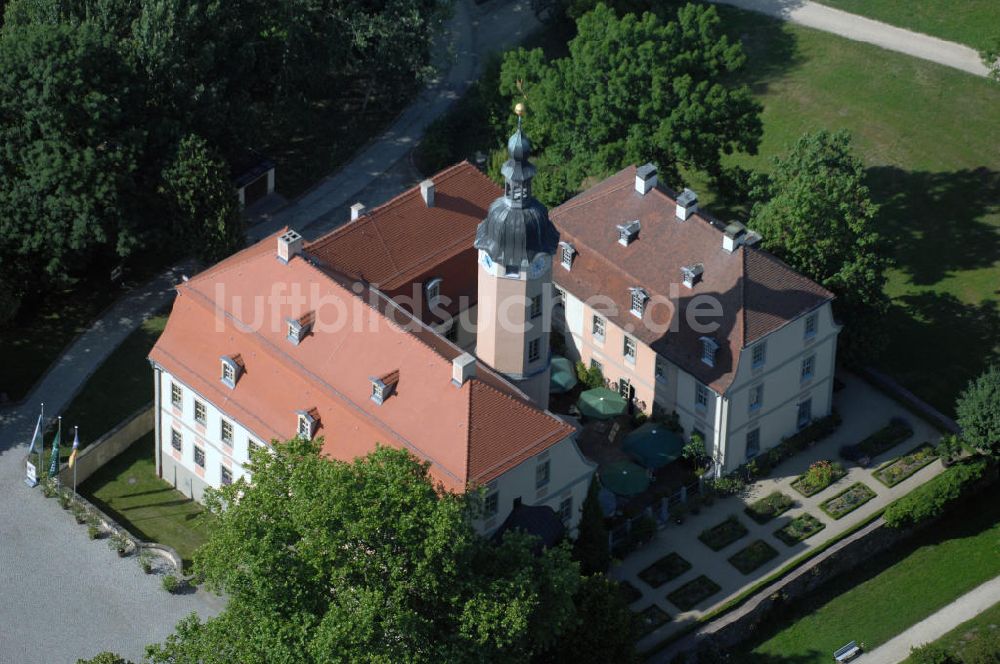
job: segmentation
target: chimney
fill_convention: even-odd
[[[746,233],[746,228],[741,222],[733,221],[726,226],[723,236],[722,246],[725,251],[731,253],[743,243]]]
[[[432,179],[428,179],[420,182],[420,187],[421,195],[427,207],[434,207],[435,187],[434,183]]]
[[[357,220],[363,214],[365,209],[365,205],[360,202],[357,202],[351,206],[351,217],[350,217],[352,221]]]
[[[684,222],[694,213],[698,211],[697,196],[691,189],[685,188],[681,194],[676,198],[676,217]]]
[[[278,237],[277,255],[278,259],[287,264],[295,255],[302,253],[303,239],[301,235],[293,230],[289,230]]]
[[[452,384],[460,388],[463,384],[476,375],[476,360],[470,353],[464,353],[453,359]]]
[[[657,169],[652,163],[648,163],[636,169],[635,188],[639,194],[644,195],[657,185]]]

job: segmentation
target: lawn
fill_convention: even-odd
[[[856,151],[867,166],[867,178],[874,200],[881,205],[879,227],[896,262],[887,286],[894,305],[885,323],[892,342],[878,360],[879,366],[940,410],[951,414],[956,394],[1000,354],[1000,144],[1000,85],[939,65],[737,9],[718,6],[728,31],[744,42],[748,55],[748,70],[741,75],[763,105],[764,136],[757,156],[733,156],[728,163],[763,169],[803,133],[820,129],[848,129],[854,137]],[[688,177],[704,207],[720,218],[746,218],[745,207],[724,204],[706,185],[704,178]],[[955,330],[976,343],[955,343]]]
[[[730,515],[726,520],[712,527],[705,530],[698,536],[699,540],[714,551],[718,551],[748,534],[746,527],[737,519],[735,515]]]
[[[79,426],[82,448],[96,440],[142,406],[153,401],[153,378],[147,359],[148,354],[166,325],[167,315],[159,315],[147,320],[118,347],[87,381],[81,390],[62,414],[65,438],[74,425]],[[63,445],[61,457],[69,457],[69,446]],[[67,439],[72,441],[72,432]]]
[[[638,576],[652,588],[656,588],[676,578],[691,568],[691,564],[685,559],[675,552],[672,552],[664,556],[648,567],[640,572]]]
[[[102,510],[140,538],[174,547],[184,560],[185,567],[189,566],[194,552],[207,538],[210,531],[212,517],[198,504],[177,491],[169,484],[156,476],[153,455],[154,439],[152,432],[141,438],[99,470],[78,488],[80,493]]]
[[[891,550],[868,559],[861,565],[827,583],[811,595],[790,605],[785,615],[768,620],[758,632],[757,638],[743,647],[760,656],[772,656],[778,661],[794,661],[800,664],[826,664],[834,650],[853,639],[874,648],[1000,572],[1000,489],[995,488],[977,497],[974,510],[956,510],[941,522]]]
[[[993,37],[1000,36],[1000,18],[995,0],[963,0],[959,2],[952,0],[819,0],[822,4],[912,30],[967,45],[979,50]]]
[[[992,643],[1000,643],[1000,603],[997,603],[974,618],[961,624],[935,641],[934,645],[946,650],[953,657],[960,657],[964,654],[969,655],[966,651],[974,648],[983,641],[992,637]],[[904,660],[902,664],[921,664],[918,660],[912,656]]]

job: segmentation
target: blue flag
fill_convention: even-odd
[[[30,455],[35,449],[36,444],[41,443],[42,447],[44,445],[44,441],[42,439],[42,433],[41,428],[43,416],[43,409],[39,415],[31,442],[27,453]]]

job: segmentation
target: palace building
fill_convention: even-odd
[[[568,357],[596,366],[637,411],[678,414],[686,436],[700,433],[721,475],[831,410],[837,327],[830,310],[831,294],[756,246],[758,238],[738,224],[721,224],[700,210],[689,189],[677,196],[659,185],[652,165],[623,170],[550,212],[532,195],[531,144],[519,127],[509,142],[502,189],[466,161],[451,167],[371,211],[357,203],[347,224],[310,243],[289,228],[236,254],[181,284],[166,329],[150,355],[156,386],[156,456],[159,475],[198,500],[207,486],[227,484],[244,475],[250,449],[297,436],[322,437],[324,455],[348,461],[382,444],[405,449],[429,463],[432,476],[448,491],[484,488],[486,497],[479,530],[494,533],[520,508],[546,507],[572,531],[596,465],[577,448],[575,419],[548,410],[553,335],[562,336]]]

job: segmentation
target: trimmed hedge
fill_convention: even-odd
[[[845,446],[840,449],[840,456],[847,460],[857,462],[866,457],[870,459],[875,457],[894,447],[913,435],[913,430],[909,423],[900,418],[892,418],[887,426],[875,432],[857,444]]]
[[[755,521],[760,524],[764,524],[790,509],[794,504],[794,500],[790,497],[776,490],[767,496],[756,501],[747,506],[744,511],[749,516]]]
[[[982,477],[987,466],[985,459],[968,463],[963,463],[952,466],[936,477],[890,504],[884,512],[884,518],[887,525],[898,528],[918,523],[924,520],[940,515],[948,504],[960,497],[967,486]]]
[[[858,482],[829,499],[820,504],[820,509],[834,519],[838,520],[857,509],[877,496],[876,492],[863,483]]]

